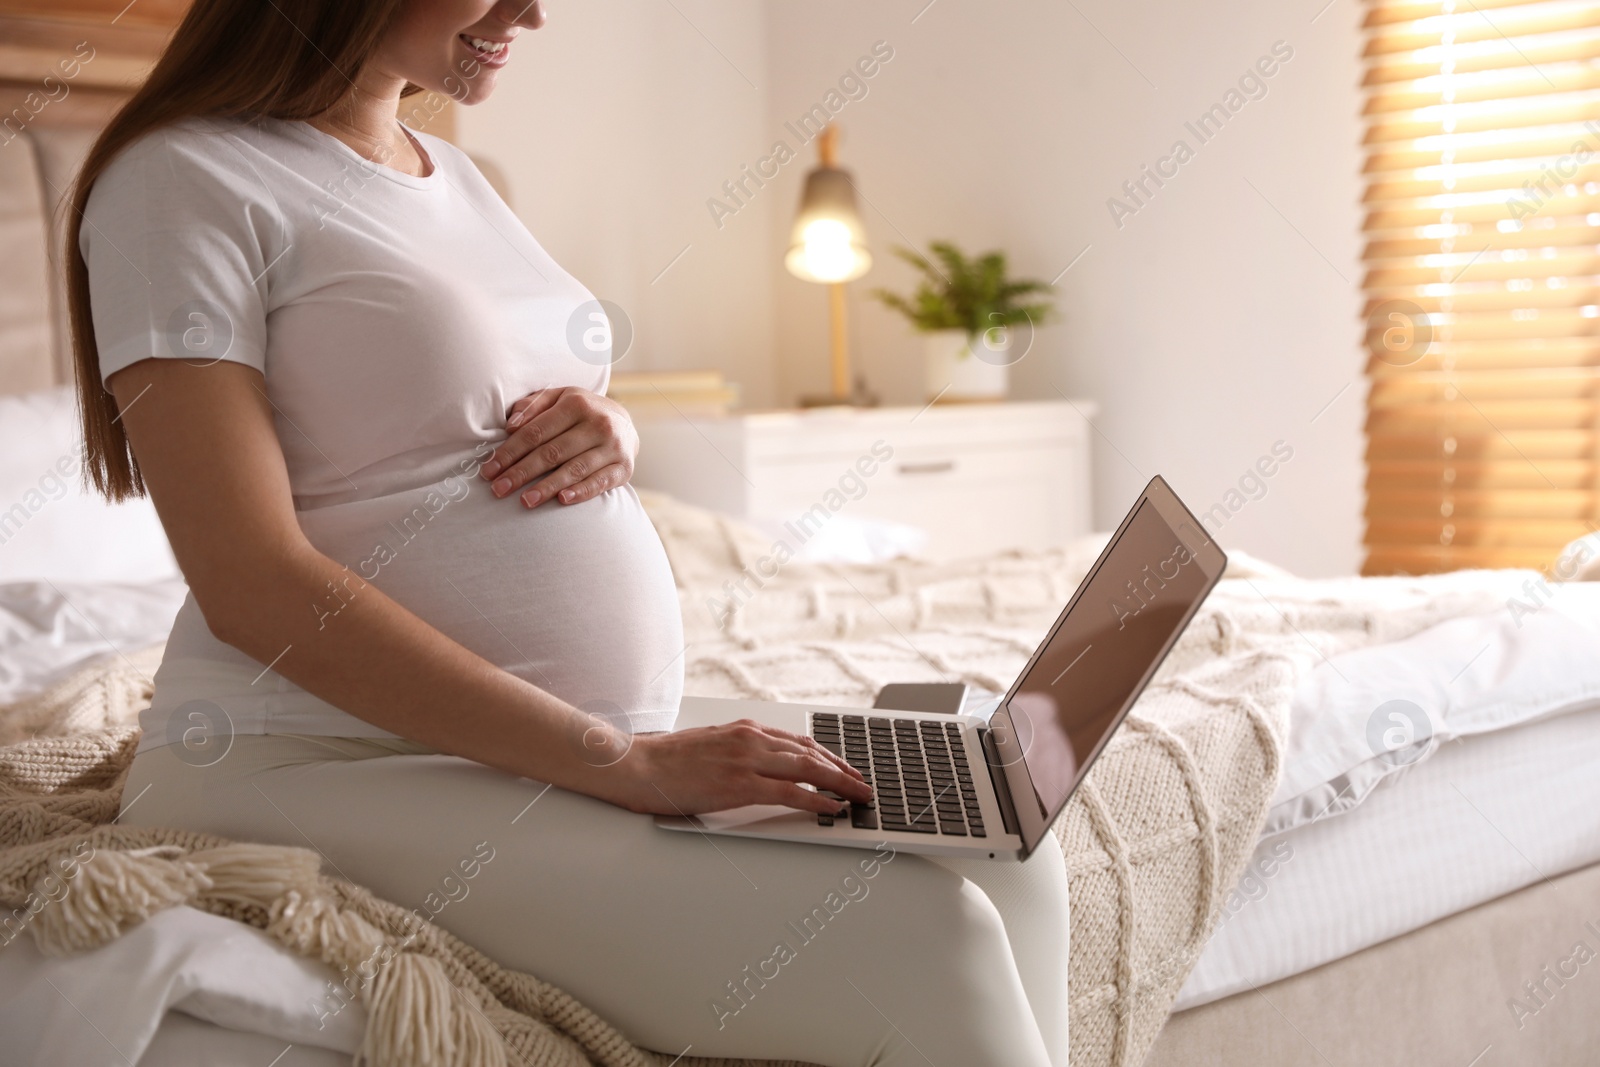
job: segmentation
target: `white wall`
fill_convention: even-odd
[[[498,163],[511,184],[513,208],[552,255],[598,296],[621,305],[634,322],[636,342],[617,370],[715,368],[741,383],[755,403],[773,403],[771,281],[764,265],[772,258],[762,226],[715,229],[704,204],[759,138],[765,124],[765,14],[760,4],[724,0],[553,0],[545,28],[521,38],[493,96],[481,106],[459,109],[459,142],[467,151]]]
[[[1359,8],[1346,0],[1289,8],[1256,0],[1225,4],[1095,0],[884,0],[674,0],[673,4],[625,0],[556,1],[545,39],[513,61],[500,95],[463,123],[468,148],[494,157],[514,176],[519,210],[550,249],[601,294],[639,311],[641,367],[717,366],[740,380],[755,403],[785,403],[826,386],[825,292],[787,276],[779,262],[811,146],[718,229],[703,202],[780,139],[797,144],[783,124],[816,103],[875,41],[887,41],[895,55],[839,115],[844,163],[855,173],[878,266],[853,286],[852,323],[858,365],[888,402],[920,401],[919,346],[905,325],[865,296],[873,287],[907,288],[911,273],[887,255],[890,245],[950,237],[973,251],[1005,248],[1018,272],[1050,279],[1090,247],[1060,282],[1061,323],[1043,330],[1013,376],[1016,396],[1094,398],[1097,523],[1113,524],[1146,477],[1160,472],[1200,511],[1225,500],[1247,470],[1282,440],[1294,454],[1223,527],[1220,540],[1308,575],[1350,573],[1359,563],[1362,401],[1359,306]],[[1184,129],[1280,39],[1294,54],[1207,144]],[[1118,228],[1105,202],[1182,138],[1195,155]],[[654,287],[649,279],[687,243],[692,250]]]

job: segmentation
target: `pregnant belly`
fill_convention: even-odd
[[[477,478],[451,478],[426,488],[299,513],[301,525],[313,545],[439,630],[486,659],[582,709],[605,716],[636,732],[671,728],[682,693],[684,641],[676,589],[662,545],[631,487],[618,489],[576,506],[548,504],[530,511],[514,499],[497,499]],[[334,626],[348,595],[333,589],[316,609],[326,626]]]

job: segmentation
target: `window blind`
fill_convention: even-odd
[[[1420,573],[1472,567],[1548,566],[1567,542],[1600,528],[1600,193],[1600,0],[1462,0],[1422,3],[1369,0],[1365,21],[1365,302],[1368,360],[1366,574]]]

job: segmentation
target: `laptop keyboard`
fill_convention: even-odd
[[[855,828],[982,838],[987,835],[958,723],[847,714],[811,713],[813,739],[843,759],[862,774],[875,793],[873,804],[850,803],[850,823]],[[835,825],[834,816],[818,815],[819,825]]]

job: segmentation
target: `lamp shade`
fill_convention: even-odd
[[[791,273],[805,280],[823,283],[841,283],[860,277],[870,268],[872,262],[857,208],[855,192],[848,171],[824,164],[808,174],[785,263]]]

